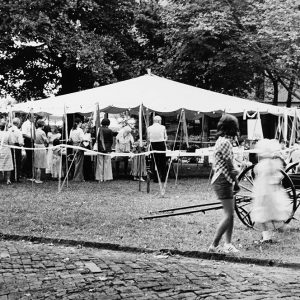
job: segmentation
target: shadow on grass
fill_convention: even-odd
[[[177,187],[174,180],[169,181],[165,197],[160,196],[158,184],[151,184],[151,194],[146,194],[146,184],[142,183],[142,191],[138,192],[138,182],[122,180],[100,183],[93,182],[77,183],[70,182],[69,187],[64,189],[61,193],[57,193],[57,183],[51,182],[33,186],[29,183],[2,187],[2,193],[0,209],[0,231],[4,233],[19,234],[97,242],[112,243],[144,249],[174,249],[180,251],[206,251],[211,241],[217,224],[222,216],[222,211],[211,211],[204,214],[200,213],[154,220],[140,220],[139,217],[148,215],[150,211],[193,205],[217,201],[207,179],[189,178],[179,180]],[[236,217],[233,243],[240,248],[242,256],[260,259],[274,259],[291,262],[300,262],[299,254],[300,244],[298,236],[300,229],[298,221],[291,221],[289,230],[275,233],[277,242],[266,247],[258,247],[253,242],[260,239],[260,232],[246,228]]]

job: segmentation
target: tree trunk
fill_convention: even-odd
[[[287,107],[291,107],[292,101],[292,94],[295,82],[295,77],[293,76],[290,81],[289,86],[287,100],[286,105]]]
[[[278,106],[278,96],[279,92],[278,85],[278,81],[274,79],[273,81],[272,79],[273,87],[273,99],[272,104]]]
[[[61,71],[61,89],[59,93],[61,95],[70,93],[75,92],[76,92],[79,90],[78,71],[76,67],[77,66],[71,66],[68,68],[62,68]]]
[[[264,85],[265,81],[264,74],[257,74],[256,81],[256,88],[255,93],[256,99],[262,102],[263,100],[264,102],[265,93],[265,89]]]

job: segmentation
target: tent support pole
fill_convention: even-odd
[[[139,142],[138,153],[141,153],[142,149],[143,142],[142,137],[142,120],[143,108],[143,104],[141,104],[139,108]],[[139,171],[138,169],[139,187],[139,191],[141,191],[141,186],[142,168],[142,157],[140,154],[137,159],[138,159]]]
[[[161,195],[164,196],[166,190],[168,177],[169,175],[170,170],[172,163],[172,157],[170,157],[170,159],[167,172],[164,184],[163,189],[161,192]],[[181,120],[183,112],[183,109],[180,114],[179,123],[177,129],[175,138],[173,146],[173,152],[175,149],[176,143],[178,136]]]
[[[58,184],[58,193],[62,192],[61,191],[61,182],[62,166],[62,158],[63,160],[62,153],[62,149],[60,152],[60,158],[61,156],[60,163],[59,172],[58,177],[59,175]]]
[[[183,122],[184,112],[182,109],[182,113],[179,121],[180,131],[180,137],[179,152],[180,152],[182,146],[183,134]],[[179,157],[178,159],[176,171],[175,178],[175,186],[177,186],[178,179],[179,167]]]
[[[34,116],[32,110],[32,108],[30,113],[31,125],[31,144],[32,152],[31,150],[32,162],[32,189],[33,189],[34,173],[35,170],[34,165],[34,136],[35,138],[34,126],[33,121],[34,123]]]
[[[74,162],[77,155],[78,149],[79,148],[77,148],[73,158],[71,162],[70,166],[67,171],[66,176],[61,185],[60,191],[61,191],[64,185],[66,180],[67,180],[69,173]],[[67,152],[67,146],[66,148],[66,154]]]
[[[66,109],[64,105],[64,112],[65,128],[65,144],[67,144],[68,140],[68,123]],[[65,161],[66,175],[68,171],[68,157],[67,148],[65,148]],[[67,188],[69,185],[68,178],[66,178],[67,182]],[[62,152],[62,149],[61,150]]]

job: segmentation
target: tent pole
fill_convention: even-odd
[[[183,132],[183,122],[184,110],[182,110],[182,112],[179,123],[180,129],[180,137],[179,152],[179,154],[182,146]],[[176,172],[175,179],[175,186],[177,186],[178,179],[179,167],[179,158],[178,160]]]
[[[65,127],[65,144],[67,144],[68,140],[68,123],[66,109],[65,104],[64,107],[64,111]],[[68,149],[69,148],[65,147],[65,161],[66,167],[65,165],[66,171],[66,175],[68,172]],[[68,178],[66,178],[67,184],[67,188],[69,185]]]
[[[145,114],[143,110],[143,118],[145,123],[146,129],[146,139],[148,138],[147,135],[147,129],[149,126],[149,112],[148,108],[146,108],[146,112]],[[147,189],[146,187],[147,193],[150,193],[150,178],[149,171],[148,167],[146,163],[147,159],[146,161],[146,155],[145,158],[146,169],[147,179],[146,178],[147,185]]]
[[[58,184],[58,193],[60,193],[61,189],[61,181],[62,165],[62,157],[63,159],[62,155],[62,151],[60,151],[60,158],[61,156],[60,163],[59,172],[58,177],[59,175]]]
[[[166,176],[166,178],[163,189],[163,194],[165,194],[166,187],[167,185],[167,181],[169,174],[172,163],[172,157],[170,157],[170,160]],[[173,151],[174,151],[176,144],[176,142],[178,134],[180,124],[180,120],[179,119],[179,124],[177,130],[174,143],[173,147]],[[181,116],[180,117],[181,119]],[[178,162],[177,163],[178,165]]]
[[[31,151],[32,159],[32,187],[33,189],[34,173],[34,145],[33,147],[34,143],[35,134],[34,129],[34,123],[33,125],[34,119],[33,110],[32,107],[30,112],[31,126],[31,143],[32,153]]]
[[[142,149],[143,142],[142,137],[142,120],[143,108],[143,104],[141,104],[139,108],[139,142],[138,153],[141,153]],[[140,154],[137,159],[138,159],[139,171],[138,169],[139,181],[139,191],[141,191],[141,186],[142,168],[142,157]]]
[[[296,132],[297,117],[296,112],[296,107],[294,110],[294,113],[292,125],[291,134],[289,143],[289,147],[293,146],[295,144]]]
[[[79,149],[77,148],[74,155],[69,168],[68,168],[66,176],[61,185],[61,189],[60,189],[61,191],[63,187],[65,182],[68,177],[69,173],[74,162],[78,151]],[[73,150],[74,152],[74,149]]]
[[[170,157],[170,160],[168,168],[166,177],[165,182],[163,187],[162,196],[164,196],[167,184],[167,181],[169,174],[172,163],[172,157]],[[178,125],[175,138],[173,146],[173,151],[175,150],[176,142],[177,139],[180,126],[180,121],[182,117],[182,111],[181,111]],[[177,163],[178,165],[178,162]]]

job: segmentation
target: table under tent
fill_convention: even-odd
[[[285,141],[288,141],[288,133],[292,137],[289,141],[293,144],[292,139],[295,139],[295,129],[289,131],[288,127],[289,119],[295,117],[296,112],[285,108],[217,93],[177,82],[151,74],[148,74],[143,76],[99,87],[64,95],[39,100],[16,104],[11,108],[15,112],[20,112],[42,114],[42,113],[60,117],[66,120],[67,114],[78,113],[82,114],[93,113],[97,115],[101,112],[114,114],[127,112],[137,114],[139,119],[139,130],[140,144],[142,145],[143,130],[149,125],[149,114],[154,113],[162,116],[175,115],[179,115],[179,120],[174,144],[179,140],[180,134],[180,128],[184,132],[186,121],[186,116],[192,114],[200,117],[205,115],[210,116],[219,117],[224,113],[229,113],[238,116],[243,116],[244,119],[252,120],[252,129],[256,127],[261,115],[270,114],[278,117],[278,128],[277,133],[281,135]],[[174,158],[186,155],[186,154],[171,148],[170,156]],[[160,183],[161,194],[164,195],[167,185],[167,179],[164,184]],[[203,152],[193,155],[208,155]],[[61,145],[61,147],[67,147],[67,145]],[[135,155],[144,155],[144,153]]]

